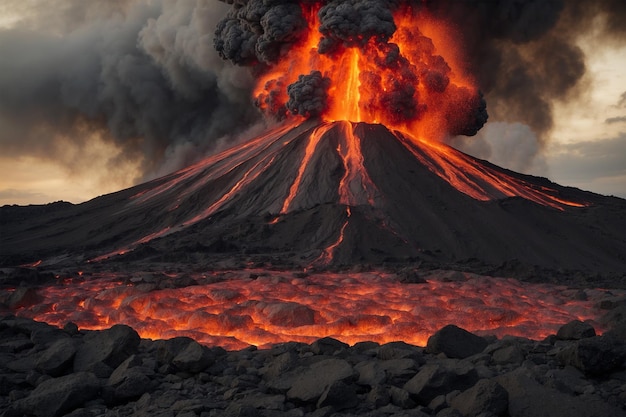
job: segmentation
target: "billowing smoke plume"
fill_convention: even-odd
[[[325,5],[319,11],[320,24],[319,31],[324,35],[319,44],[319,53],[324,54],[332,53],[341,47],[364,46],[373,37],[378,43],[387,42],[396,30],[390,2],[383,0],[364,1],[356,0],[334,0]]]
[[[221,60],[213,46],[213,34],[218,20],[225,15],[228,6],[214,0],[200,1],[52,1],[44,7],[40,4],[31,10],[27,20],[11,29],[0,29],[0,144],[4,157],[30,155],[75,163],[65,157],[90,146],[89,138],[95,135],[122,148],[122,158],[144,161],[143,174],[157,173],[165,163],[170,169],[179,167],[165,159],[172,158],[183,164],[216,146],[216,141],[227,135],[233,135],[260,118],[250,101],[250,91],[253,81],[248,71]]]
[[[425,109],[420,96],[408,87],[411,76],[389,40],[399,30],[393,19],[395,11],[405,6],[415,15],[423,13],[446,22],[456,30],[448,35],[460,43],[466,72],[473,75],[488,104],[491,120],[524,123],[543,139],[552,127],[552,104],[575,96],[584,85],[585,55],[575,43],[581,34],[593,32],[600,43],[626,40],[626,2],[620,0],[333,0],[329,1],[301,0],[99,0],[87,1],[49,0],[43,8],[39,1],[5,0],[4,5],[16,5],[29,13],[11,29],[0,29],[0,145],[4,157],[31,155],[57,160],[64,154],[73,155],[90,146],[89,138],[95,135],[123,149],[122,158],[144,161],[143,174],[153,173],[175,160],[183,164],[214,146],[220,138],[234,134],[261,119],[250,98],[256,82],[305,34],[308,16],[304,12],[314,4],[318,5],[321,35],[320,49],[328,58],[344,47],[361,46],[370,39],[378,46],[380,67],[395,67],[397,76],[409,82],[391,83],[376,105],[391,107],[399,119],[421,118]],[[277,112],[316,115],[325,98],[318,88],[327,88],[323,80],[307,71],[301,83],[291,88],[289,104],[273,96],[278,89],[287,93],[290,84],[279,78],[268,80],[267,95],[256,99],[258,104]],[[486,120],[486,104],[482,97],[459,91],[459,104],[471,110],[465,120],[458,119],[448,127],[452,134],[473,134]],[[416,71],[419,81],[433,95],[450,88],[449,69],[432,54],[428,68]],[[380,83],[373,70],[363,75],[365,82]],[[459,115],[450,110],[446,117],[453,119]]]
[[[593,30],[599,33],[598,42],[626,41],[626,2],[619,0],[464,0],[428,0],[423,7],[436,18],[452,23],[459,31],[468,71],[475,76],[481,89],[486,94],[490,115],[496,120],[510,122],[521,122],[531,127],[542,141],[553,126],[553,101],[573,98],[584,85],[583,81],[586,70],[585,57],[577,42],[580,36]]]
[[[327,92],[331,80],[323,76],[320,71],[314,71],[307,75],[300,75],[298,81],[288,86],[287,91],[289,96],[289,100],[286,105],[287,109],[294,114],[298,114],[307,117],[316,117],[320,115],[327,106],[328,95]]]
[[[392,58],[389,40],[397,29],[394,19],[394,10],[405,8],[415,15],[422,14],[447,22],[457,31],[449,35],[459,43],[466,72],[474,77],[488,104],[493,119],[508,122],[520,122],[530,126],[541,142],[553,126],[553,101],[573,98],[582,87],[586,69],[584,54],[576,43],[580,34],[600,28],[601,40],[623,38],[626,33],[626,3],[621,0],[463,0],[319,0],[288,1],[237,0],[226,18],[221,22],[216,33],[216,46],[222,57],[241,65],[253,65],[262,74],[264,66],[274,63],[301,39],[306,25],[302,12],[314,3],[318,5],[319,29],[322,37],[317,47],[319,53],[331,55],[345,47],[361,47],[373,39]],[[472,135],[480,128],[487,118],[485,99],[460,92],[466,98],[460,102],[461,108],[470,109],[468,114],[451,123],[450,134]],[[406,82],[382,99],[380,104],[395,106],[394,113],[401,119],[419,118],[424,108],[415,93],[405,88]],[[448,88],[446,69],[418,72],[419,81],[431,92]],[[272,87],[286,89],[284,79],[271,86],[265,98],[271,111],[282,107],[275,102]],[[361,75],[366,82],[378,82],[374,73]],[[402,62],[396,59],[398,74],[402,74]],[[456,117],[452,110],[449,117]],[[394,59],[386,59],[387,65]]]

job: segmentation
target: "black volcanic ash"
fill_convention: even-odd
[[[289,95],[289,100],[286,105],[288,110],[294,114],[298,114],[308,118],[320,116],[327,105],[328,95],[327,91],[331,80],[324,76],[318,71],[314,71],[307,75],[300,75],[298,81],[288,86],[287,91]]]
[[[393,17],[389,1],[383,0],[372,0],[368,1],[352,0],[347,1],[333,0],[322,6],[319,12],[320,24],[319,31],[324,35],[319,45],[319,54],[331,54],[339,48],[358,46],[364,46],[372,37],[379,43],[386,43],[397,29]]]

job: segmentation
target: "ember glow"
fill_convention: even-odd
[[[471,77],[463,72],[454,43],[449,41],[452,29],[443,22],[433,22],[425,12],[417,13],[409,6],[398,8],[394,13],[395,33],[388,39],[381,35],[343,39],[342,43],[328,51],[323,48],[325,37],[320,17],[325,12],[321,4],[302,4],[303,14],[308,24],[300,41],[293,44],[259,79],[255,93],[255,101],[261,109],[270,114],[281,114],[288,109],[303,116],[320,115],[325,121],[347,121],[380,124],[438,141],[446,134],[472,134],[487,120],[473,120],[484,108],[484,103]],[[309,105],[311,85],[306,86],[307,92],[295,100],[307,103],[303,108],[290,106],[287,86],[293,86],[301,76],[317,71],[330,82],[327,93],[327,101],[323,107],[313,111]]]
[[[424,346],[428,337],[444,325],[452,323],[482,335],[514,335],[539,339],[555,333],[561,325],[572,320],[590,320],[597,330],[603,330],[593,321],[601,314],[592,305],[608,294],[602,290],[585,290],[588,301],[575,300],[576,291],[557,286],[524,283],[511,279],[495,278],[441,271],[430,273],[427,282],[416,284],[398,282],[394,274],[379,272],[306,274],[258,270],[237,271],[196,274],[192,276],[197,284],[181,288],[158,289],[158,276],[173,283],[183,278],[181,274],[144,273],[131,275],[120,273],[98,273],[87,277],[59,278],[59,283],[40,289],[44,300],[36,305],[15,311],[19,315],[61,326],[71,321],[86,329],[103,329],[118,323],[130,324],[143,338],[169,338],[177,336],[189,336],[208,345],[218,345],[230,349],[239,349],[251,345],[264,346],[287,341],[311,342],[318,338],[330,336],[351,344],[369,340],[384,343],[398,340]]]

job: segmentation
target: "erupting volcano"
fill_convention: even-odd
[[[558,185],[542,178],[516,173],[464,154],[442,142],[451,135],[474,135],[487,120],[486,103],[454,40],[461,32],[449,22],[435,19],[425,7],[405,1],[330,1],[286,2],[235,1],[229,14],[216,26],[215,47],[224,60],[251,67],[257,81],[253,99],[261,111],[275,120],[266,132],[164,177],[78,205],[59,203],[37,208],[2,207],[1,264],[62,270],[51,285],[30,298],[13,287],[4,301],[20,314],[59,324],[71,319],[84,326],[98,329],[119,321],[133,324],[146,338],[188,334],[202,341],[237,348],[250,344],[266,345],[291,339],[309,341],[314,337],[331,335],[353,343],[370,338],[383,342],[401,338],[418,344],[443,323],[435,320],[427,327],[415,322],[450,311],[448,299],[462,300],[470,293],[482,294],[489,302],[471,296],[456,310],[478,315],[488,310],[494,314],[485,322],[470,317],[463,326],[486,333],[545,337],[558,325],[549,317],[591,319],[584,301],[545,311],[528,301],[533,290],[554,301],[556,292],[462,275],[464,284],[441,285],[423,282],[409,292],[395,281],[399,271],[427,271],[433,278],[452,270],[574,284],[603,285],[613,279],[623,280],[626,270],[625,201]],[[158,267],[171,269],[173,264],[193,273],[191,281],[178,271],[166,274],[175,283],[161,288],[133,273]],[[297,278],[257,279],[275,268],[297,270]],[[234,281],[198,271],[238,269]],[[492,288],[524,301],[498,306],[502,299],[490,292]],[[344,302],[364,313],[339,318]],[[337,290],[340,281],[351,293],[336,299],[328,294]],[[442,302],[426,308],[423,299],[431,296]],[[463,317],[442,315],[441,321],[461,321]],[[389,305],[373,300],[388,293]],[[59,291],[62,283],[71,283],[73,290]],[[239,285],[255,289],[248,292],[237,290]],[[353,275],[335,274],[351,268]],[[374,272],[360,275],[355,268]]]

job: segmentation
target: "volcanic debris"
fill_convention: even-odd
[[[362,342],[351,346],[331,338],[320,339],[310,344],[290,342],[260,350],[253,347],[237,351],[201,345],[187,337],[159,340],[141,339],[132,328],[120,324],[104,330],[84,331],[70,323],[62,329],[28,319],[8,316],[0,320],[0,409],[2,417],[21,416],[53,417],[122,416],[320,416],[511,417],[565,416],[570,417],[626,416],[626,322],[621,314],[610,311],[612,330],[601,336],[594,336],[587,326],[579,322],[567,323],[558,333],[540,341],[511,337],[480,337],[448,325],[432,336],[426,349],[395,341],[382,345],[372,342]],[[458,335],[472,342],[460,345],[451,335]]]

